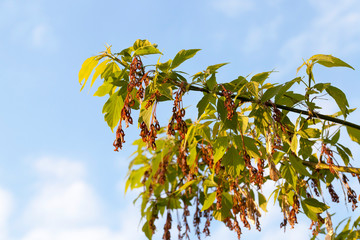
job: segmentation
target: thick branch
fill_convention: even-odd
[[[336,123],[341,124],[345,126],[347,126],[360,130],[360,126],[350,122],[333,117],[317,113],[311,114],[310,112],[303,110],[278,104],[274,104],[277,108],[305,115],[320,119],[325,120]],[[206,89],[194,86],[189,86],[189,90],[195,91],[199,91],[203,92],[210,93],[210,91]],[[236,98],[244,102],[256,102],[258,101],[253,99],[245,97],[239,96]],[[267,102],[263,103],[267,106],[272,106],[272,103]],[[221,95],[221,92],[216,94]]]
[[[349,167],[339,166],[333,165],[332,168],[337,171],[341,172],[345,172],[357,174],[360,174],[360,168]],[[301,162],[305,165],[321,170],[321,169],[325,169],[329,170],[330,168],[330,166],[324,163],[317,163],[305,161]]]

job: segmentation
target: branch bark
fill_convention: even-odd
[[[295,108],[282,105],[278,104],[275,104],[276,107],[280,109],[286,110],[292,112],[301,114],[324,120],[326,120],[335,123],[341,124],[345,126],[352,127],[352,128],[360,130],[360,125],[357,125],[353,123],[340,119],[326,115],[315,113],[312,114],[308,111]],[[190,86],[189,90],[209,93],[211,92],[207,89],[194,86]],[[251,102],[256,103],[257,101],[253,99],[245,97],[238,96],[237,99],[238,99],[245,102]],[[267,106],[272,106],[272,103],[265,102],[264,104]],[[218,92],[217,95],[222,95],[222,94]]]
[[[360,174],[360,168],[349,167],[339,166],[333,165],[332,168],[337,171],[341,172],[345,172],[357,174]],[[302,161],[303,165],[306,165],[314,168],[315,169],[319,169],[319,170],[323,169],[328,170],[330,169],[330,166],[324,163],[317,163],[306,161]]]

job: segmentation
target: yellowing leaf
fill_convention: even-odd
[[[214,193],[209,194],[205,200],[203,206],[201,210],[202,211],[206,210],[214,203],[216,195],[216,192],[212,192]]]
[[[108,62],[110,62],[110,60],[105,60],[96,67],[95,72],[93,75],[92,79],[89,90],[91,88],[95,81],[98,77],[99,75],[103,73],[106,67]]]
[[[120,94],[119,96],[119,91],[115,92],[117,93],[112,94],[103,107],[102,113],[106,113],[105,114],[104,118],[110,128],[111,128],[112,132],[114,128],[118,123],[120,119],[121,113],[121,111],[124,105],[123,99],[122,98]]]
[[[105,81],[97,90],[94,94],[94,96],[97,96],[102,97],[106,95],[107,94],[109,94],[114,87],[114,85],[110,83]]]
[[[360,130],[350,127],[347,127],[347,131],[349,136],[351,140],[358,143],[359,145],[360,143]]]
[[[84,87],[88,79],[91,74],[91,73],[95,67],[98,63],[98,59],[96,55],[85,60],[79,72],[79,83],[83,85],[80,90],[81,91]],[[84,82],[84,83],[81,82],[85,81]]]
[[[316,63],[320,64],[327,67],[347,67],[352,69],[355,70],[354,68],[345,62],[340,59],[335,57],[331,55],[327,55],[319,54],[311,57],[310,60],[316,61]]]

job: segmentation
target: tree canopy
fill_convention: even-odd
[[[297,69],[306,68],[306,77],[297,77],[280,85],[268,82],[272,71],[259,73],[251,76],[240,76],[234,80],[224,83],[217,83],[217,71],[227,63],[212,65],[191,76],[179,70],[182,63],[195,56],[200,49],[181,50],[170,60],[145,66],[141,60],[144,55],[154,54],[163,55],[156,45],[146,40],[136,40],[134,45],[114,54],[109,45],[104,52],[85,60],[79,73],[79,81],[83,89],[89,78],[91,88],[98,77],[103,81],[93,95],[108,98],[102,109],[106,121],[111,130],[117,129],[114,144],[115,151],[122,149],[125,138],[125,128],[134,123],[132,110],[139,110],[138,124],[141,138],[132,143],[138,148],[132,156],[125,190],[139,188],[141,192],[136,200],[141,202],[142,230],[150,240],[158,227],[156,221],[162,215],[166,220],[163,229],[163,239],[171,239],[170,230],[177,215],[178,239],[189,239],[190,225],[189,220],[191,215],[194,230],[199,239],[202,235],[209,236],[211,223],[214,219],[222,222],[240,238],[243,228],[261,230],[261,218],[269,203],[278,203],[284,217],[279,227],[296,227],[299,213],[310,219],[313,239],[320,234],[326,235],[326,239],[359,239],[360,217],[354,221],[348,220],[346,226],[338,231],[333,227],[331,216],[335,212],[328,203],[350,204],[353,211],[357,208],[358,199],[352,185],[357,184],[354,180],[360,181],[360,169],[352,165],[354,160],[351,150],[340,141],[340,133],[360,144],[360,126],[346,121],[346,117],[356,109],[351,109],[343,91],[331,84],[316,81],[313,72],[314,65],[354,68],[337,57],[321,54],[312,56]],[[190,95],[197,91],[203,94],[196,106],[198,114],[196,119],[185,118],[187,109],[182,104],[186,93]],[[162,102],[172,102],[172,114],[167,126],[161,126],[157,116],[157,105]],[[331,115],[323,115],[317,100],[326,95],[333,99],[340,110]],[[273,182],[273,191],[270,196],[265,196],[262,189],[266,182]],[[294,85],[305,86],[305,93],[294,91]],[[345,200],[340,200],[343,194]]]

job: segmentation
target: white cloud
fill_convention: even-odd
[[[31,48],[40,49],[43,51],[53,51],[57,49],[58,44],[58,40],[57,38],[49,17],[43,9],[40,1],[14,1],[6,0],[0,4],[0,29],[7,33],[4,37],[8,38],[9,41],[26,46]]]
[[[54,48],[56,44],[56,40],[54,36],[53,32],[51,28],[48,24],[41,23],[33,27],[31,36],[32,40],[32,45],[37,48],[45,47]]]
[[[34,167],[35,165],[35,170],[39,173],[39,177],[51,178],[52,182],[57,179],[62,181],[62,182],[66,181],[70,181],[82,179],[85,177],[86,170],[83,164],[79,162],[67,160],[67,159],[43,157],[36,161]]]
[[[251,11],[254,7],[254,2],[250,0],[216,0],[212,2],[212,6],[214,9],[219,11],[229,17],[235,17],[244,12]]]
[[[129,201],[123,206],[120,201],[111,212],[113,216],[105,216],[105,208],[106,208],[92,185],[87,182],[86,166],[81,162],[60,158],[44,157],[34,161],[34,170],[38,178],[34,185],[35,192],[32,198],[31,197],[22,214],[21,228],[19,227],[24,234],[19,238],[22,240],[45,240],[50,239],[57,240],[64,239],[71,240],[75,239],[100,240],[106,239],[113,240],[139,240],[145,238],[138,224],[140,219],[140,210]],[[1,229],[1,220],[4,215],[0,205],[0,231]],[[106,217],[114,218],[116,222],[110,224]],[[2,200],[2,193],[0,190],[0,203]]]
[[[66,184],[44,184],[30,203],[25,213],[26,222],[30,225],[37,225],[58,226],[56,227],[75,225],[82,225],[86,223],[96,221],[99,216],[100,209],[97,197],[91,187],[83,181],[78,181]]]
[[[258,50],[263,47],[267,41],[277,39],[280,25],[282,24],[282,19],[281,17],[277,17],[271,21],[264,24],[260,26],[260,25],[255,26],[250,28],[249,31],[246,36],[243,44],[242,51],[246,53],[256,52],[260,51]]]
[[[360,51],[360,45],[358,44],[360,40],[360,4],[357,0],[334,1],[328,1],[320,0],[318,1],[309,1],[315,12],[313,15],[313,19],[310,20],[305,29],[287,40],[279,52],[280,56],[285,60],[285,70],[287,71],[295,69],[302,62],[298,59],[302,57],[306,58],[312,55],[307,56],[307,54],[318,54],[316,53],[332,54],[339,57],[344,55],[353,54]]]

